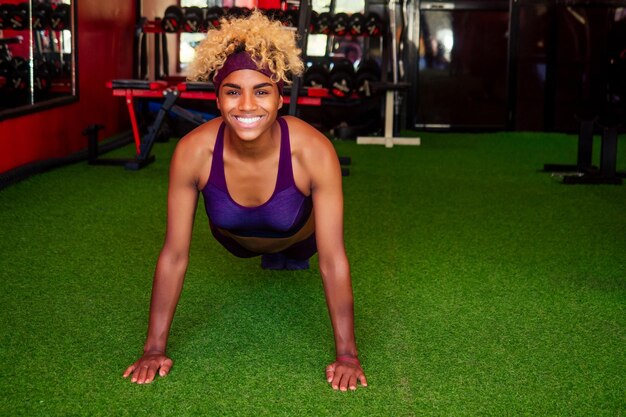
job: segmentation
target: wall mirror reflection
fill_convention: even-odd
[[[0,0],[0,119],[35,111],[76,100],[77,90],[76,41],[75,20],[76,0]]]

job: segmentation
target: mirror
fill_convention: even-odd
[[[0,0],[0,120],[70,102],[77,100],[76,36],[76,0]]]

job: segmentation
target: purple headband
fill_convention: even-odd
[[[248,69],[255,70],[271,78],[273,74],[267,67],[259,68],[251,57],[249,53],[245,51],[241,51],[229,55],[224,64],[217,72],[213,79],[213,83],[217,93],[223,80],[231,73],[238,70]],[[276,83],[280,94],[282,94],[283,86],[283,81],[280,80]]]

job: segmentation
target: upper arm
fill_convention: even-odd
[[[197,187],[198,175],[197,167],[194,161],[194,149],[183,139],[179,143],[174,153],[170,167],[167,212],[167,231],[163,251],[172,255],[185,257],[188,255],[198,197],[198,191]]]
[[[347,267],[347,259],[345,253],[343,230],[343,216],[344,212],[341,168],[334,148],[328,139],[320,135],[312,139],[316,145],[310,149],[309,161],[313,202],[316,228],[315,229],[320,265],[323,270],[325,266],[334,270],[339,267]]]

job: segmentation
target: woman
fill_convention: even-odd
[[[186,271],[195,210],[199,193],[203,196],[212,234],[228,250],[238,257],[262,256],[262,267],[270,269],[308,269],[308,260],[316,251],[335,338],[336,360],[325,368],[327,380],[335,390],[355,390],[359,381],[364,387],[367,383],[357,356],[353,322],[353,299],[349,266],[343,243],[343,203],[341,171],[335,151],[328,139],[305,122],[293,117],[277,117],[283,104],[282,87],[289,74],[299,75],[303,69],[293,33],[255,12],[249,18],[224,21],[220,30],[211,31],[197,50],[190,77],[194,80],[212,79],[216,87],[217,103],[221,116],[199,127],[181,139],[174,153],[170,170],[166,240],[158,260],[153,285],[148,332],[143,355],[125,371],[124,376],[139,384],[152,382],[157,372],[162,376],[167,375],[173,362],[166,354],[167,339]]]

